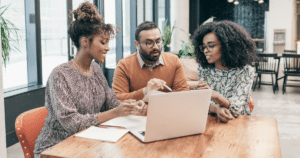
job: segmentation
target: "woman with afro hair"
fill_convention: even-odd
[[[221,21],[217,22],[212,22],[201,25],[195,32],[193,36],[193,42],[195,50],[195,54],[196,60],[199,65],[198,72],[198,84],[195,89],[201,90],[202,89],[212,89],[211,103],[209,110],[210,113],[215,113],[222,122],[226,122],[240,115],[250,115],[250,110],[248,104],[249,104],[254,75],[254,69],[251,65],[256,57],[255,51],[256,47],[254,42],[248,32],[242,27],[234,22],[226,21]]]

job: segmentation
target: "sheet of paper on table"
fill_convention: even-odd
[[[75,135],[76,137],[80,137],[84,138],[100,140],[104,141],[115,142],[117,141],[129,131],[126,129],[121,129],[109,127],[107,128],[103,128],[92,126],[90,127],[84,131],[80,133]]]
[[[118,126],[127,128],[128,127],[140,125],[146,125],[147,119],[147,117],[146,116],[142,116],[128,115],[130,116],[122,117],[118,117],[110,120],[101,124],[101,125],[114,126]]]

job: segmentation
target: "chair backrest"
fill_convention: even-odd
[[[291,73],[295,72],[300,73],[300,54],[282,54],[282,56],[284,59],[284,72],[293,72]]]
[[[24,155],[25,158],[32,158],[34,157],[33,150],[34,150],[35,142],[45,122],[45,118],[48,114],[48,110],[44,107],[40,107],[25,112],[19,115],[16,120],[15,124],[15,128],[17,136],[22,147]]]
[[[284,53],[296,54],[298,52],[295,50],[284,50]]]
[[[279,68],[280,62],[280,57],[278,57],[277,53],[257,53],[258,57],[258,60],[256,62],[255,67],[256,65],[256,70],[257,72],[268,73],[277,73]]]

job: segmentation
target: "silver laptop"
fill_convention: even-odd
[[[203,133],[205,130],[208,114],[209,107],[211,98],[211,89],[205,90],[196,90],[180,92],[154,94],[150,96],[148,105],[147,118],[146,124],[142,124],[137,126],[133,126],[129,128],[128,127],[129,131],[143,142],[149,142],[167,139],[185,136]]]

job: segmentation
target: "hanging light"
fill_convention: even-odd
[[[236,5],[240,4],[239,3],[238,0],[235,0],[234,3]]]
[[[264,3],[264,0],[259,0],[258,3],[260,4]]]
[[[235,0],[228,0],[229,3],[231,3]]]

